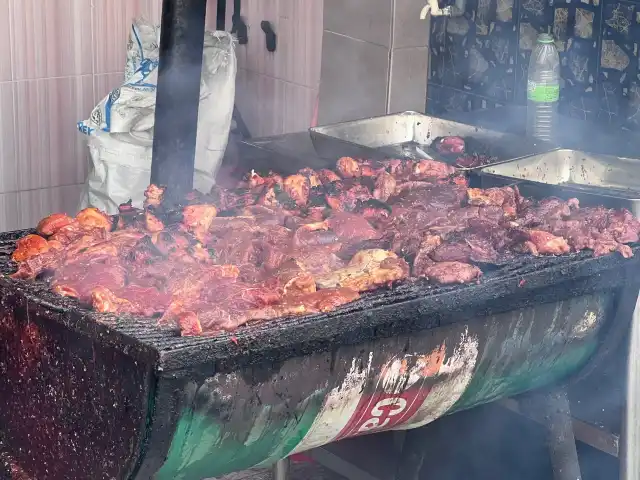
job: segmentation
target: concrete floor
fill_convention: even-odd
[[[327,470],[320,466],[312,464],[302,463],[296,464],[295,462],[292,467],[290,480],[347,480],[347,479]],[[215,480],[272,480],[273,476],[270,470],[255,470],[227,475]]]

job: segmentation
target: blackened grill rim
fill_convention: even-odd
[[[235,331],[214,336],[182,337],[176,331],[156,326],[152,320],[126,315],[101,314],[84,307],[77,300],[56,295],[43,281],[15,280],[5,275],[0,275],[0,299],[3,290],[22,294],[30,301],[52,311],[69,314],[73,319],[67,326],[99,340],[128,348],[136,347],[146,354],[155,355],[159,363],[179,367],[196,362],[224,361],[307,342],[327,341],[357,329],[370,329],[374,338],[385,335],[385,327],[400,320],[408,323],[409,332],[439,326],[442,315],[458,312],[476,312],[479,317],[492,312],[513,310],[520,307],[513,299],[554,285],[572,283],[582,279],[589,291],[614,290],[627,282],[626,273],[637,270],[640,259],[640,243],[632,246],[634,257],[626,260],[616,253],[600,257],[593,257],[591,252],[585,251],[559,256],[522,256],[507,264],[485,273],[479,283],[452,285],[431,285],[422,280],[402,283],[390,289],[380,289],[362,294],[362,298],[328,313],[288,317],[241,327]],[[0,274],[10,274],[16,268],[9,256],[16,240],[33,230],[0,233]],[[431,316],[430,324],[410,319],[410,316]],[[548,293],[535,297],[531,304],[546,303],[545,296],[552,298]],[[491,301],[500,303],[498,310],[486,310],[484,305]],[[561,297],[568,298],[578,295],[567,286]]]

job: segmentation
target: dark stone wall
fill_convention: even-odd
[[[603,0],[468,0],[465,16],[457,18],[433,18],[431,22],[430,47],[431,57],[428,87],[427,113],[438,114],[448,111],[468,111],[500,107],[509,104],[525,104],[528,63],[538,32],[549,32],[554,35],[561,60],[561,85],[560,112],[564,115],[600,124],[640,130],[640,79],[638,63],[640,36],[640,2],[630,2]]]

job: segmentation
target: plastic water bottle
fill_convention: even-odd
[[[559,56],[552,35],[544,33],[538,36],[537,43],[532,53],[528,72],[527,95],[527,119],[526,130],[528,136],[553,142],[558,113],[560,71]]]

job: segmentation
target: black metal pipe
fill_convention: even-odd
[[[204,40],[206,6],[207,0],[163,0],[159,57],[157,92],[151,173],[151,182],[157,185],[167,186],[171,197],[178,198],[193,188],[193,182],[198,112]]]

